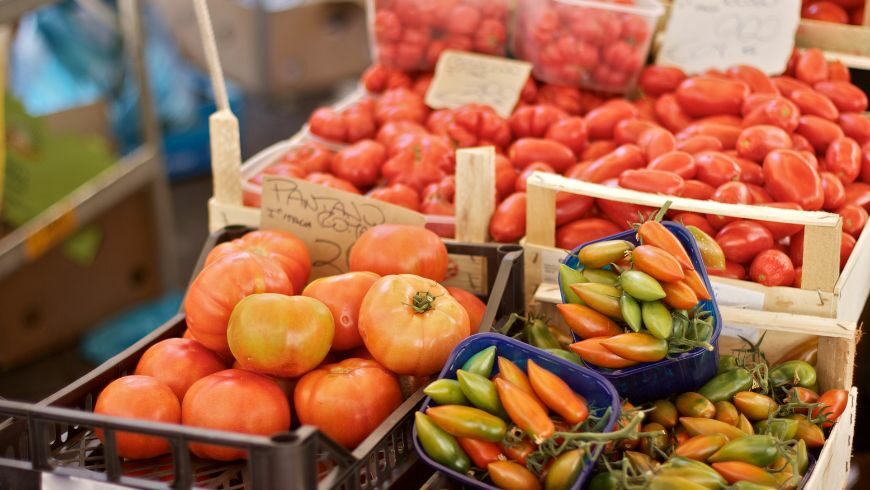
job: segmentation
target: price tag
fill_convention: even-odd
[[[737,64],[753,65],[770,75],[783,72],[794,46],[794,38],[800,19],[801,2],[797,0],[674,0],[663,41],[656,60],[657,64],[678,66],[688,73],[698,73],[711,68],[724,69]]]
[[[470,103],[478,103],[490,106],[500,115],[506,118],[510,116],[518,100],[531,71],[530,63],[498,57],[448,50],[441,55],[435,69],[435,74],[425,99],[427,105],[436,109],[451,109]]]
[[[737,338],[741,337],[755,344],[759,339],[763,331],[756,328],[746,327],[742,327],[724,322],[722,330],[720,335],[730,337]]]
[[[312,278],[348,272],[348,257],[350,249],[358,237],[371,227],[381,224],[405,224],[422,227],[426,221],[423,215],[398,206],[346,192],[336,190],[301,180],[271,176],[264,178],[261,206],[261,228],[283,229],[292,232],[306,242],[312,259]]]

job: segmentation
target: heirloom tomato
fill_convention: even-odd
[[[359,310],[363,299],[369,289],[380,276],[376,273],[359,271],[319,278],[307,285],[301,294],[318,300],[327,306],[332,314],[335,334],[332,344],[332,351],[344,351],[356,348],[363,344],[358,329]]]
[[[383,224],[370,228],[358,238],[351,249],[349,256],[349,267],[351,271],[370,271],[381,275],[394,274],[413,274],[425,277],[434,281],[443,281],[446,277],[448,262],[446,246],[435,233],[424,228],[406,225]]]
[[[196,381],[208,375],[226,368],[224,361],[216,354],[195,340],[180,338],[171,338],[159,342],[150,347],[142,356],[136,366],[134,374],[153,377],[167,385],[177,396],[178,400],[182,400],[189,387]]]
[[[447,286],[445,290],[464,307],[469,317],[470,327],[472,332],[477,332],[486,310],[486,304],[476,296],[470,292],[458,287]]]

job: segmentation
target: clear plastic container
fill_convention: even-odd
[[[513,47],[514,56],[533,63],[533,74],[539,80],[558,85],[577,86],[598,91],[614,93],[627,93],[633,89],[646,60],[658,18],[663,14],[664,8],[655,0],[598,1],[594,0],[519,0],[517,10]]]
[[[688,253],[696,270],[701,277],[713,299],[700,302],[701,308],[710,312],[713,323],[713,331],[710,341],[714,348],[712,352],[699,348],[682,354],[677,357],[615,370],[588,365],[614,384],[620,394],[634,403],[639,403],[666,398],[672,394],[696,390],[717,374],[719,354],[718,340],[722,327],[722,320],[715,298],[715,292],[710,282],[706,268],[694,238],[688,230],[681,225],[674,222],[663,222],[664,226],[676,236]],[[561,262],[575,269],[580,267],[578,256],[580,250],[593,243],[609,240],[626,240],[638,245],[636,234],[634,230],[623,232],[580,245]],[[560,287],[563,302],[568,302],[561,288],[561,283],[557,275],[556,280]],[[579,337],[572,333],[575,341],[580,341]]]
[[[502,56],[506,54],[509,35],[509,0],[368,0],[370,42],[377,61],[386,66],[406,71],[421,71],[433,69],[441,53],[446,49],[450,49]]]

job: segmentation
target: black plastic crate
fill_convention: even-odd
[[[140,357],[153,343],[181,335],[186,327],[184,314],[179,314],[167,323],[77,381],[37,404],[29,404],[0,400],[0,488],[24,489],[41,488],[41,478],[46,474],[107,482],[138,488],[189,488],[193,486],[228,489],[288,489],[292,488],[351,489],[387,488],[418,461],[412,442],[413,415],[424,397],[422,389],[413,394],[351,453],[312,427],[304,426],[270,437],[253,436],[167,424],[160,424],[98,415],[91,413],[98,393],[112,380],[133,372]],[[447,242],[448,251],[452,254],[484,257],[487,263],[489,295],[481,330],[486,330],[498,320],[504,321],[509,314],[522,310],[522,248],[517,246]],[[144,461],[121,461],[114,448],[113,434],[119,430],[163,436],[170,440],[173,450],[171,455]],[[189,441],[199,441],[247,449],[249,459],[229,463],[201,460],[191,455],[186,447]],[[212,234],[206,242],[194,275],[201,269],[207,254],[216,244],[243,236],[250,228],[233,226]],[[105,431],[108,443],[102,444],[94,434],[95,427]]]

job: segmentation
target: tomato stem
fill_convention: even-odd
[[[434,308],[434,301],[436,300],[436,296],[432,295],[429,291],[419,291],[414,294],[411,305],[409,305],[415,312],[421,314],[426,312],[433,308]]]

